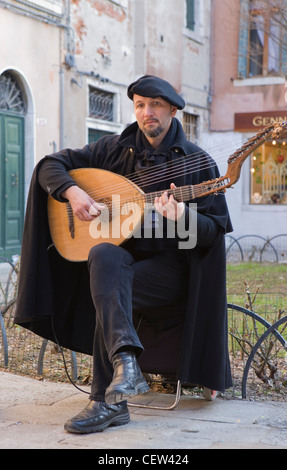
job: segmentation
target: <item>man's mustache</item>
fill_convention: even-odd
[[[149,123],[159,123],[159,120],[155,119],[147,119],[142,123],[145,125]]]

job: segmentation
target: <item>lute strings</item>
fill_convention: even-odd
[[[156,165],[151,166],[143,169],[138,172],[134,172],[127,175],[124,177],[135,184],[140,183],[140,187],[141,189],[154,183],[169,180],[174,176],[180,176],[198,171],[197,169],[204,170],[218,165],[210,156],[209,154],[200,150],[201,151],[188,155],[182,155],[179,162],[175,164],[175,160]],[[120,192],[123,200],[125,192],[120,191],[127,185],[122,183],[116,184],[116,185],[100,187],[95,189],[87,190],[87,193],[93,198],[95,197],[98,202],[104,200],[109,191],[112,190],[114,195]],[[146,192],[130,199],[130,202],[145,202]],[[185,186],[177,189],[181,189],[181,196],[186,199],[190,193],[190,186]],[[164,178],[160,175],[158,175],[159,170],[165,168]],[[73,212],[69,203],[67,209],[68,213]],[[202,157],[205,157],[206,162],[202,164]],[[223,147],[222,144],[217,148],[222,151]],[[226,157],[221,157],[222,161],[226,161]],[[167,187],[166,191],[172,192]],[[177,172],[180,168],[181,172]],[[219,160],[216,161],[220,164]],[[163,190],[159,193],[162,194]],[[127,201],[124,202],[126,205]],[[216,146],[213,151],[216,149]],[[229,148],[228,143],[227,146]]]
[[[185,174],[190,174],[199,170],[203,170],[217,166],[217,164],[209,155],[201,151],[190,155],[182,155],[178,162],[174,161],[165,162],[161,164],[151,166],[137,172],[131,173],[124,176],[133,183],[138,185],[141,189],[152,184],[162,182],[169,180],[173,177],[179,177]],[[88,194],[92,197],[96,196],[98,200],[105,197],[105,192],[112,190],[115,195],[126,185],[120,183],[112,186],[106,186],[102,189],[99,187],[89,191]],[[158,173],[165,168],[164,176]],[[202,157],[206,158],[203,164],[202,162]]]

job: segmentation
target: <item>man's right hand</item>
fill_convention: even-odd
[[[93,199],[83,190],[76,185],[70,187],[62,193],[62,196],[70,202],[73,211],[76,216],[82,221],[90,221],[97,217],[101,214],[101,211],[105,209],[105,205],[98,203]]]

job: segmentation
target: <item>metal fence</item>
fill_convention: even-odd
[[[256,304],[252,305],[239,305],[240,300],[234,295],[228,297],[229,335],[229,349],[234,387],[226,393],[234,397],[239,397],[255,399],[266,399],[287,400],[287,318],[286,314],[287,306],[287,294],[282,293],[262,294],[257,293]],[[69,381],[68,377],[78,385],[86,385],[90,383],[92,374],[92,357],[67,350],[62,351],[57,345],[40,337],[25,329],[15,325],[13,321],[17,297],[17,280],[19,268],[19,262],[14,263],[4,259],[0,259],[0,369],[20,374],[57,381]],[[278,262],[282,253],[286,253],[286,247],[282,244],[282,240],[287,241],[287,234],[269,240],[262,237],[250,236],[237,239],[230,237],[227,241],[227,253],[229,258],[233,252],[233,261],[267,261],[266,257],[268,252],[268,262]]]
[[[270,238],[257,235],[246,235],[236,238],[231,235],[226,235],[226,255],[228,263],[241,262],[256,262],[265,263],[269,262],[274,263],[287,263],[287,234],[281,234]]]

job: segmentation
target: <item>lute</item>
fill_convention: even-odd
[[[77,184],[81,188],[97,201],[105,204],[105,210],[92,221],[81,221],[73,214],[70,204],[57,201],[49,195],[48,200],[48,218],[51,236],[54,244],[61,256],[71,261],[84,261],[88,259],[88,253],[93,246],[103,242],[108,242],[116,245],[120,245],[134,234],[142,224],[147,210],[154,201],[155,197],[161,195],[163,191],[158,192],[146,193],[136,184],[125,177],[103,169],[89,168],[79,168],[68,172]],[[241,167],[248,156],[268,139],[283,139],[287,137],[287,121],[277,123],[273,123],[266,127],[251,138],[238,150],[229,157],[227,171],[224,176],[198,184],[179,187],[174,189],[167,189],[168,195],[173,194],[177,201],[186,201],[220,192],[234,185],[240,177]]]

